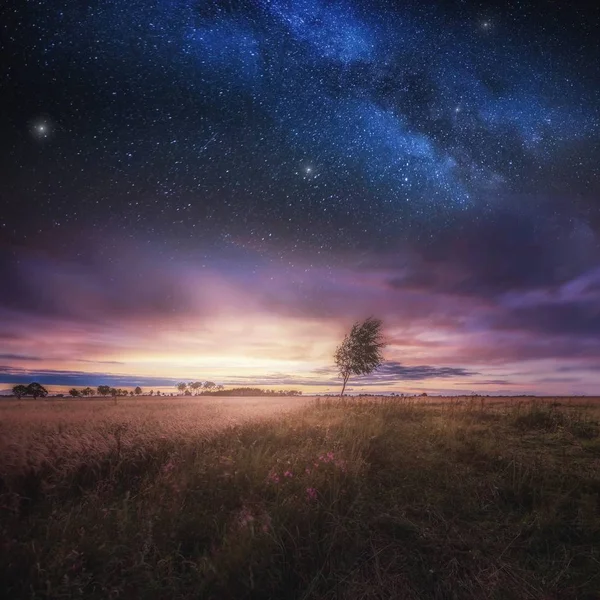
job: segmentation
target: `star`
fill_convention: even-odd
[[[46,121],[37,121],[33,126],[33,134],[38,138],[46,138],[49,136],[51,129],[49,123]]]

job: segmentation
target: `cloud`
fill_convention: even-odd
[[[506,210],[496,212],[493,217],[482,217],[475,227],[467,220],[451,230],[441,232],[428,242],[412,244],[401,263],[396,265],[397,273],[388,279],[389,288],[489,299],[511,292],[524,292],[532,289],[557,287],[595,267],[600,259],[596,237],[588,227],[577,221],[557,231],[557,223],[550,220],[540,222],[535,213],[525,214]]]
[[[471,377],[478,374],[465,368],[455,367],[439,367],[428,365],[410,366],[406,366],[401,363],[393,361],[385,361],[378,370],[369,375],[353,379],[353,386],[388,384],[400,381],[420,381],[434,379],[456,378]],[[321,375],[333,375],[337,374],[336,370],[332,367],[325,367],[327,368],[317,369],[315,372]]]
[[[27,355],[15,354],[5,353],[0,355],[0,360],[21,361],[28,362],[33,361],[35,362],[44,360],[43,358],[38,356]]]
[[[92,386],[105,385],[131,387],[138,386],[172,387],[179,381],[170,378],[129,375],[117,375],[110,373],[89,372],[62,370],[33,370],[4,366],[0,366],[0,380],[6,384],[26,384],[36,381],[44,385],[85,386]]]
[[[499,386],[509,385],[493,371],[499,366],[519,362],[532,364],[530,382],[543,376],[534,362],[553,359],[590,368],[581,379],[591,382],[600,363],[600,295],[593,284],[600,279],[597,270],[583,270],[575,249],[556,243],[563,257],[548,258],[545,250],[536,258],[535,244],[548,244],[545,234],[537,241],[529,224],[521,225],[512,243],[502,240],[493,222],[480,226],[490,236],[467,230],[455,240],[445,234],[428,242],[415,242],[372,253],[350,254],[338,266],[299,260],[293,265],[246,250],[229,258],[203,257],[200,262],[175,251],[170,257],[123,242],[114,242],[102,257],[103,244],[95,238],[76,240],[77,252],[67,244],[62,250],[28,248],[21,263],[10,262],[11,253],[2,254],[3,273],[14,285],[0,287],[0,335],[3,361],[18,368],[34,362],[42,366],[41,373],[56,382],[61,375],[88,384],[78,367],[100,370],[90,376],[141,377],[166,374],[160,381],[173,381],[197,364],[200,372],[223,383],[323,387],[339,385],[334,370],[312,371],[315,365],[330,364],[333,350],[353,321],[373,314],[383,319],[388,341],[386,366],[372,377],[356,379],[356,385],[385,389],[407,382],[469,379],[476,386],[476,375]],[[574,227],[574,245],[587,244],[585,233]],[[526,254],[528,233],[532,234],[533,257]],[[511,229],[508,216],[501,227]],[[151,378],[144,385],[161,385]]]
[[[500,315],[493,323],[494,328],[521,331],[529,331],[541,333],[547,336],[560,335],[590,337],[597,337],[600,332],[600,306],[597,302],[567,301],[550,303],[542,302],[530,306],[514,308]]]

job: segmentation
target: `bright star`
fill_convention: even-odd
[[[32,132],[36,137],[41,138],[46,138],[50,134],[51,130],[50,124],[46,121],[39,121],[32,125]]]

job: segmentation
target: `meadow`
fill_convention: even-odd
[[[292,599],[599,599],[600,591],[600,403],[588,399],[388,398],[196,398],[109,400],[0,400],[0,590],[5,598]]]

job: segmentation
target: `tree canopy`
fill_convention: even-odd
[[[335,352],[334,359],[340,375],[343,380],[343,386],[340,395],[344,394],[346,385],[351,375],[366,375],[371,373],[379,367],[383,361],[382,350],[386,345],[382,332],[382,320],[370,317],[362,322],[356,322]]]

